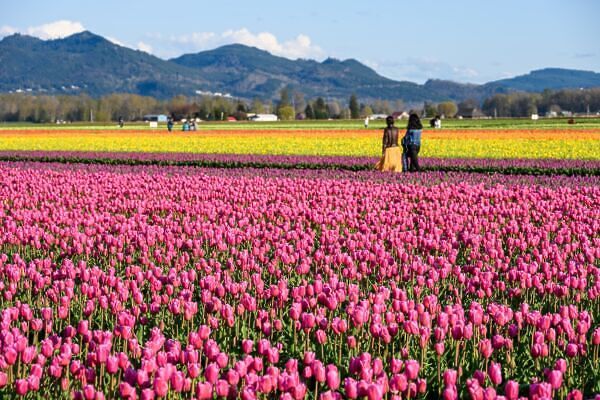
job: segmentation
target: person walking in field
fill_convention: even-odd
[[[174,125],[173,120],[170,116],[167,120],[167,126],[168,132],[172,132],[173,126]]]
[[[364,127],[367,128],[368,128],[369,124],[369,116],[366,116],[364,122]]]
[[[391,116],[387,116],[386,121],[387,126],[384,130],[382,144],[382,156],[380,160],[376,165],[375,168],[380,171],[402,172],[403,170],[402,151],[398,145],[399,135],[398,128],[394,126],[394,118]]]
[[[418,158],[418,154],[420,150],[422,129],[423,129],[419,116],[414,112],[409,115],[409,117],[406,134],[402,140],[403,147],[406,155],[406,162],[407,160],[406,170],[413,172],[419,171],[420,170]]]

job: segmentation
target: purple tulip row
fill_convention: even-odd
[[[71,165],[44,163],[2,162],[0,172],[0,397],[44,396],[83,399],[125,398],[130,399],[181,398],[382,399],[445,398],[499,399],[592,398],[600,391],[600,308],[600,186],[595,177],[556,177],[560,184],[538,181],[539,177],[494,176],[482,184],[480,175],[428,173],[395,175],[370,172],[253,170],[144,166]]]
[[[145,162],[202,163],[229,164],[255,166],[262,165],[275,167],[280,166],[293,166],[319,168],[337,167],[343,169],[371,169],[378,160],[371,157],[318,156],[284,155],[258,155],[224,154],[170,153],[83,152],[69,151],[0,151],[0,159],[21,158],[31,160],[45,158],[55,160],[108,160],[128,162]],[[600,160],[552,159],[500,159],[438,158],[423,158],[420,163],[427,169],[486,169],[495,170],[518,169],[523,170],[534,169],[556,171],[567,171],[572,170],[591,171],[597,175],[600,168]]]

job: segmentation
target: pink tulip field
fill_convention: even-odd
[[[413,174],[385,175],[371,171],[236,169],[146,165],[93,165],[0,161],[0,398],[93,399],[440,399],[600,399],[600,176],[507,175],[433,171]]]

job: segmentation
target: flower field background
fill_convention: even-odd
[[[0,131],[0,397],[101,399],[106,398],[376,399],[457,398],[490,399],[594,398],[600,391],[600,134],[597,129],[458,129],[424,132],[422,153],[425,172],[413,174],[384,174],[371,170],[380,148],[380,130],[310,128],[209,130],[192,133],[94,129],[13,129]]]

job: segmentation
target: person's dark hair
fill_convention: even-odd
[[[423,129],[419,116],[415,113],[411,113],[409,116],[407,128],[409,130],[416,129],[414,130],[419,130]]]
[[[386,119],[386,123],[388,126],[392,126],[394,124],[394,120],[393,116],[387,116]]]

